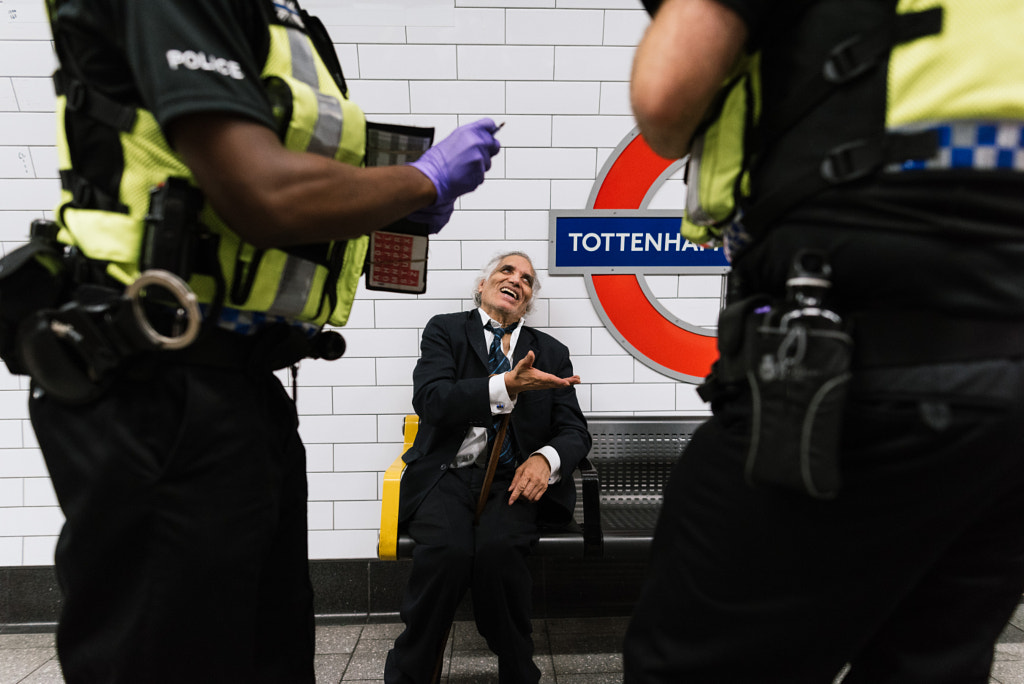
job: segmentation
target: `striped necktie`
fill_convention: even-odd
[[[504,328],[492,326],[490,321],[483,327],[493,333],[494,337],[489,350],[488,369],[491,375],[507,372],[511,370],[511,364],[502,347],[502,340],[504,335],[512,333],[518,325],[518,321]],[[514,458],[514,451],[512,447],[512,430],[506,430],[499,459],[499,464],[507,464],[512,462]],[[493,447],[493,442],[501,422],[502,416],[494,416],[494,420],[488,432],[487,454]]]

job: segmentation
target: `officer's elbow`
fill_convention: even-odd
[[[231,204],[220,213],[222,218],[231,230],[243,240],[258,249],[265,249],[284,246],[293,241],[285,238],[290,232],[287,226],[288,213],[276,207],[272,201],[256,200],[255,196],[249,196],[245,202],[236,202]]]
[[[690,142],[697,120],[688,114],[677,100],[658,90],[635,86],[631,90],[631,104],[638,127],[646,142],[656,153],[665,158],[676,159],[683,157],[688,151]]]

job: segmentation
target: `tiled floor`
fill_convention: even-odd
[[[543,674],[542,681],[555,684],[620,684],[622,671],[620,645],[627,622],[625,618],[591,618],[587,619],[548,619],[535,622],[536,661]],[[384,660],[392,642],[402,627],[396,623],[361,624],[320,624],[317,629],[316,671],[318,684],[359,683],[381,683]],[[0,684],[63,684],[54,649],[53,633],[10,633],[0,630]],[[450,684],[497,684],[496,662],[471,623],[457,622],[449,643],[443,682]],[[1017,611],[1000,640],[991,679],[992,684],[1024,684],[1024,610],[1024,606]]]
[[[609,684],[622,682],[620,646],[627,618],[540,619],[534,623],[536,652],[535,659],[543,674],[543,681],[558,684]],[[403,625],[394,623],[364,624],[321,624],[317,626],[316,672],[318,684],[357,683],[369,684],[382,682],[385,657]],[[64,684],[54,650],[54,635],[50,633],[5,633],[0,629],[0,684]],[[456,622],[449,642],[442,682],[449,684],[497,684],[497,663],[471,622]]]

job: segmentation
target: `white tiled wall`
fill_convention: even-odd
[[[449,226],[431,241],[428,293],[418,298],[362,291],[347,331],[348,354],[336,363],[308,362],[300,367],[298,400],[302,435],[309,449],[310,546],[312,558],[375,558],[382,474],[401,449],[401,417],[411,410],[411,372],[418,353],[419,334],[431,314],[469,308],[471,283],[478,267],[500,249],[525,249],[533,256],[544,286],[529,321],[568,343],[583,383],[577,390],[585,412],[665,415],[705,413],[693,386],[664,377],[628,355],[601,324],[580,276],[547,277],[549,209],[584,209],[597,175],[613,150],[632,128],[627,83],[633,48],[649,21],[638,0],[382,0],[377,4],[352,0],[306,0],[305,7],[323,18],[335,40],[353,96],[373,120],[436,126],[439,139],[458,125],[485,115],[507,123],[499,135],[504,146],[483,188],[463,199]],[[51,76],[56,63],[41,0],[0,0],[0,244],[6,252],[25,239],[31,219],[49,216],[58,195]],[[49,565],[62,520],[26,411],[26,381],[0,370],[0,566]],[[719,276],[656,276],[646,281],[667,311],[696,325],[714,326],[721,288]],[[681,207],[681,182],[677,180],[654,200],[659,209]]]

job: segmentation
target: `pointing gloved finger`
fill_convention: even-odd
[[[448,136],[429,149],[417,160],[410,163],[430,179],[437,191],[436,205],[448,204],[460,196],[474,190],[483,182],[485,173],[491,166],[491,159],[500,149],[500,144],[493,134],[499,129],[493,120],[484,118],[459,127]]]

